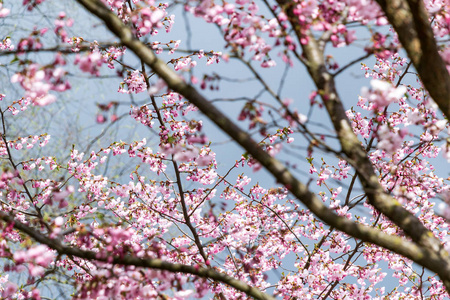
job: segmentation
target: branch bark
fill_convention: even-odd
[[[425,88],[444,114],[450,121],[450,76],[446,68],[446,65],[439,53],[436,41],[429,21],[429,17],[424,4],[422,0],[377,0],[385,15],[397,33],[400,41],[407,53],[419,75]]]

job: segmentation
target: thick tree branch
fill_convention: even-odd
[[[449,120],[450,118],[450,76],[446,68],[446,65],[439,53],[426,9],[422,0],[377,0],[389,21],[397,33],[400,41],[407,53],[418,73],[424,86],[430,95]]]
[[[164,61],[158,59],[152,50],[135,38],[130,28],[125,25],[119,18],[98,0],[78,0],[84,7],[104,21],[106,25],[121,41],[126,47],[132,51],[166,82],[169,88],[182,95],[201,110],[205,115],[229,135],[257,160],[282,184],[286,187],[315,214],[326,223],[352,236],[367,242],[373,243],[400,254],[437,273],[444,279],[450,279],[450,266],[448,262],[448,255],[446,251],[439,252],[441,248],[440,242],[431,235],[415,217],[410,214],[396,201],[384,192],[370,164],[368,176],[362,176],[365,180],[365,188],[370,194],[372,198],[372,203],[376,202],[379,206],[408,230],[409,234],[417,237],[413,230],[418,230],[420,239],[424,239],[430,243],[432,247],[421,247],[400,237],[388,235],[378,230],[356,223],[337,215],[327,207],[323,203],[289,172],[283,164],[262,150],[255,141],[202,96],[198,91],[178,76],[176,72],[169,68]],[[331,111],[336,110],[337,114],[333,121],[338,125],[338,132],[350,157],[355,157],[357,162],[363,162],[362,173],[368,168],[368,160],[352,130],[343,110],[342,103],[334,98],[329,102]],[[337,97],[331,75],[326,72],[324,65],[316,65],[317,71],[312,73],[313,77],[330,97]],[[322,60],[322,53],[312,46],[308,58],[313,62]],[[428,243],[421,241],[420,246]],[[332,82],[333,86],[326,86]],[[374,202],[375,194],[379,194],[376,198]],[[345,142],[347,136],[349,141]]]
[[[59,255],[64,255],[73,256],[92,261],[98,261],[115,264],[141,267],[173,272],[177,272],[195,275],[199,277],[211,279],[223,283],[240,291],[256,299],[267,300],[271,300],[275,298],[258,290],[248,285],[244,282],[233,278],[225,274],[218,272],[213,269],[172,263],[158,259],[143,259],[132,256],[116,256],[111,259],[109,256],[101,256],[97,253],[92,251],[87,251],[63,245],[59,240],[50,238],[44,235],[32,228],[22,223],[15,220],[10,215],[0,212],[0,219],[9,224],[13,224],[15,228],[29,236],[38,242],[47,245],[48,247],[57,251]]]

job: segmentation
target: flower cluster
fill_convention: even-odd
[[[169,5],[150,0],[101,0],[128,28],[135,41],[171,66],[170,74],[200,88],[208,96],[221,88],[224,94],[209,102],[248,128],[249,135],[240,134],[247,139],[259,136],[258,149],[249,154],[221,149],[221,140],[209,129],[210,124],[183,95],[185,90],[157,78],[157,68],[146,69],[121,46],[88,41],[79,36],[69,37],[68,30],[74,23],[68,13],[60,13],[48,29],[37,26],[21,39],[3,38],[0,48],[7,56],[17,47],[12,82],[18,82],[25,92],[24,97],[10,101],[0,93],[2,128],[0,146],[3,168],[0,177],[0,257],[6,261],[0,280],[1,298],[38,299],[46,297],[45,290],[38,291],[45,283],[60,284],[59,274],[65,274],[74,299],[186,299],[197,298],[244,299],[245,294],[219,281],[165,269],[170,265],[182,270],[210,269],[204,273],[219,272],[279,298],[385,299],[430,298],[442,299],[449,296],[437,275],[419,271],[412,261],[392,251],[362,241],[325,224],[299,202],[327,206],[329,215],[339,216],[361,226],[410,241],[401,228],[380,212],[364,182],[367,170],[374,167],[370,182],[379,184],[379,192],[404,207],[449,250],[450,200],[449,178],[442,177],[437,168],[443,157],[450,162],[449,125],[423,87],[404,76],[413,76],[408,59],[401,57],[399,38],[382,28],[388,23],[377,3],[371,0],[314,0],[295,1],[286,6],[273,3],[262,9],[256,1],[187,0],[183,4],[189,21],[194,17],[218,27],[224,41],[224,48],[208,51],[183,49],[184,41],[158,34],[163,41],[154,40],[160,30],[171,31],[175,18],[168,15]],[[26,125],[21,136],[15,133],[16,119],[28,114],[30,105],[44,106],[57,100],[53,92],[67,91],[70,87],[66,79],[70,61],[87,75],[111,74],[123,78],[117,95],[94,105],[96,119],[104,131],[85,144],[70,140],[73,145],[65,158],[50,156],[57,146],[44,148],[51,135],[37,133]],[[360,48],[363,56],[374,53],[376,60],[373,68],[363,64],[361,73],[371,79],[369,88],[363,88],[345,116],[341,113],[337,94],[319,86],[323,82],[334,84],[334,78],[351,65],[328,52],[327,45],[344,48],[358,41],[367,45]],[[444,1],[424,1],[431,17],[432,29],[443,45],[440,54],[446,64],[450,65],[447,36],[450,28],[449,4]],[[298,76],[286,76],[301,62],[314,72],[316,54],[321,65],[319,83],[308,99],[309,90],[289,97],[290,89],[283,85]],[[214,73],[224,61],[232,64],[239,60],[254,76],[250,80]],[[306,177],[305,185],[275,184],[262,171],[250,177],[248,172],[261,170],[264,165],[270,165],[279,178]],[[58,52],[51,63],[42,63],[40,52],[49,50],[46,32],[55,32]],[[286,62],[286,70],[276,89],[277,80],[267,81],[265,68],[276,68],[280,61]],[[246,83],[242,97],[228,98],[230,85],[237,82]],[[340,118],[333,131],[322,117],[326,107],[333,121]],[[44,1],[35,0],[22,2],[30,10]],[[367,26],[367,35],[351,29],[356,26]],[[24,281],[14,274],[25,270],[30,274]],[[306,197],[293,200],[291,192],[298,190]],[[131,121],[136,129],[131,135],[124,135]],[[0,18],[10,13],[0,2]],[[240,129],[233,124],[221,123],[235,133]],[[121,114],[123,105],[131,106],[129,114]],[[316,46],[325,53],[308,53]],[[198,67],[203,59],[208,68]],[[120,139],[109,132],[116,129]],[[354,148],[344,147],[352,140]]]
[[[131,93],[140,93],[146,91],[147,87],[144,76],[143,74],[138,71],[140,70],[136,70],[134,71],[129,73],[128,75],[121,84],[120,88],[119,88],[118,92],[130,94]],[[124,88],[125,83],[127,85],[128,89],[129,90],[125,89]]]
[[[45,272],[45,268],[55,261],[55,253],[46,246],[42,245],[38,245],[31,248],[25,251],[18,251],[14,253],[13,258],[17,264],[27,264],[30,275],[34,277],[37,276],[41,276]]]
[[[371,110],[382,109],[392,103],[396,102],[403,97],[407,90],[405,86],[395,87],[390,83],[385,81],[377,80],[371,80],[371,85],[372,89],[363,88],[361,91],[361,97],[367,99],[372,106],[369,106],[368,109]]]
[[[89,73],[96,76],[100,76],[100,67],[107,61],[105,61],[97,47],[95,50],[91,52],[88,55],[80,56],[78,54],[74,63],[75,65],[79,65],[79,67],[81,71]]]
[[[56,65],[52,66],[41,66],[35,63],[33,63],[26,68],[21,72],[17,73],[11,78],[11,82],[18,82],[25,91],[25,98],[29,98],[34,105],[43,106],[48,105],[56,101],[56,96],[49,93],[51,90],[55,91],[62,92],[71,88],[70,84],[65,79],[66,71]]]

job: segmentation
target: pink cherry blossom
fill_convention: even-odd
[[[100,74],[99,70],[103,63],[103,59],[99,51],[97,50],[87,55],[82,57],[78,56],[77,57],[75,61],[75,65],[79,65],[80,68],[83,72],[87,72],[93,75],[99,76]]]
[[[11,9],[5,8],[3,7],[3,3],[0,3],[0,18],[3,18],[7,16],[8,14],[9,16],[10,10]]]
[[[18,288],[17,285],[11,282],[8,282],[6,286],[2,292],[1,294],[3,298],[7,299],[12,298],[12,297],[16,292]]]
[[[378,80],[372,80],[371,83],[372,89],[368,90],[366,87],[361,90],[361,96],[368,99],[369,103],[373,104],[375,108],[382,108],[389,105],[390,103],[397,102],[407,91],[405,86],[401,86],[397,88],[393,87],[389,82]]]
[[[354,0],[306,0],[289,3],[276,2],[191,0],[180,3],[162,3],[152,0],[124,0],[78,1],[81,16],[91,10],[92,16],[82,19],[74,11],[46,11],[53,3],[40,0],[24,0],[24,7],[0,5],[0,15],[7,24],[15,24],[11,16],[19,17],[22,25],[0,41],[5,70],[10,70],[13,85],[0,94],[2,129],[0,148],[3,170],[0,176],[0,255],[6,262],[0,281],[2,298],[37,299],[48,297],[47,285],[56,290],[62,288],[75,299],[199,299],[206,298],[237,299],[256,297],[259,292],[281,299],[371,299],[448,298],[447,277],[438,267],[449,264],[444,249],[450,249],[449,184],[446,161],[450,162],[448,111],[430,83],[423,58],[436,63],[434,83],[445,87],[445,68],[449,69],[450,6],[446,1],[426,1],[416,7],[420,16],[429,16],[429,42],[412,27],[407,30],[413,38],[398,29],[384,5],[392,5],[390,1]],[[414,58],[408,41],[437,43],[438,49],[430,48]],[[352,76],[370,79],[370,87],[361,89]],[[416,24],[415,16],[405,11],[405,24]],[[423,249],[434,261],[422,260]],[[95,120],[93,126],[86,126],[84,120]],[[55,131],[51,145],[48,131]],[[74,85],[73,94],[63,94]],[[439,251],[427,245],[440,245]]]

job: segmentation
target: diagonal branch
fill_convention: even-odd
[[[431,243],[431,247],[423,247],[423,243],[416,244],[399,237],[386,234],[376,229],[359,224],[337,215],[331,210],[288,171],[284,165],[261,149],[256,142],[199,93],[195,88],[185,82],[171,69],[163,61],[158,59],[152,50],[135,38],[130,28],[125,25],[119,18],[98,0],[76,0],[92,13],[104,21],[106,25],[121,41],[126,47],[132,51],[166,82],[169,88],[182,95],[193,104],[197,106],[205,115],[230,136],[258,161],[282,184],[298,199],[303,203],[315,214],[326,223],[354,237],[380,246],[400,254],[437,273],[444,279],[450,279],[450,265],[448,261],[448,253],[443,250],[440,243],[415,217],[410,214],[394,199],[385,193],[379,184],[376,176],[367,177],[365,189],[373,197],[378,193],[381,207],[383,211],[390,210],[389,215],[395,220],[406,218],[401,223],[411,235],[416,235],[410,231],[416,229],[421,233],[420,237]],[[338,118],[333,121],[341,124],[339,130],[341,134],[345,135],[353,132],[343,112],[342,103],[330,101],[339,111]],[[359,143],[354,147],[355,140],[354,136],[349,136],[350,141],[344,148],[353,147],[350,152],[351,156],[360,155],[355,158],[364,163],[369,162]],[[331,75],[327,73],[314,74],[313,79],[325,80],[320,84],[330,83]],[[310,48],[314,55],[322,55],[322,52],[313,52],[318,49]],[[373,174],[373,169],[370,164],[369,174]],[[329,75],[324,79],[323,74]],[[446,287],[450,289],[450,284]]]

